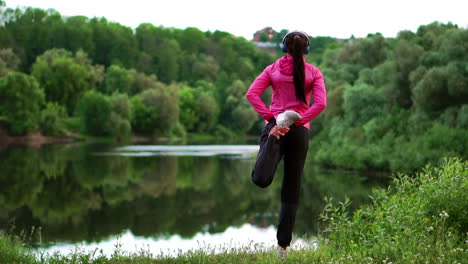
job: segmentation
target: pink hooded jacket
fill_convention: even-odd
[[[286,110],[293,110],[301,114],[302,118],[294,124],[297,126],[303,126],[310,130],[309,122],[321,113],[326,106],[327,101],[326,96],[326,92],[324,80],[322,73],[314,66],[304,61],[305,73],[305,95],[307,104],[296,99],[295,92],[295,88],[293,78],[293,56],[283,56],[271,65],[267,66],[263,72],[256,78],[249,88],[246,94],[246,98],[254,108],[266,121],[273,117],[275,117]],[[271,85],[272,89],[272,98],[270,108],[266,107],[265,103],[261,100],[260,95]],[[313,104],[309,107],[311,96],[313,96]]]

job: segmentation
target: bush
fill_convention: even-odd
[[[177,124],[179,120],[179,108],[177,98],[174,94],[171,94],[172,90],[177,90],[177,87],[162,87],[157,89],[149,89],[136,96],[131,99],[132,111],[132,116],[131,118],[132,126],[136,132],[147,134],[157,133],[165,135],[169,134],[173,126]]]
[[[38,263],[35,258],[34,254],[28,249],[22,246],[22,241],[14,237],[7,235],[0,231],[0,263]]]
[[[155,106],[147,105],[144,104],[141,96],[138,95],[131,98],[130,103],[131,101],[131,125],[134,131],[140,133],[149,134],[153,133],[157,125],[158,119],[158,113]]]
[[[123,118],[119,115],[114,112],[112,112],[110,116],[109,123],[110,135],[114,138],[120,141],[128,139],[131,135],[131,125],[129,120]]]
[[[130,114],[131,110],[129,101],[127,96],[117,94],[110,97],[95,91],[89,91],[82,97],[78,110],[82,125],[82,130],[91,135],[98,136],[110,136],[119,140],[127,139],[131,134]]]
[[[171,129],[169,132],[169,136],[172,137],[180,139],[185,140],[187,136],[187,133],[183,125],[179,122],[177,123],[171,127]]]
[[[375,190],[372,196],[372,204],[356,211],[352,217],[347,213],[348,201],[335,206],[329,198],[321,217],[325,225],[324,233],[326,236],[324,248],[328,246],[332,258],[340,259],[345,258],[351,263],[462,263],[466,256],[464,248],[468,223],[468,213],[466,209],[468,205],[468,162],[453,158],[448,160],[440,167],[427,166],[413,177],[405,175],[399,175],[394,178],[393,186],[386,190]]]
[[[66,109],[63,107],[55,103],[48,103],[45,109],[41,113],[41,130],[44,135],[51,136],[61,136],[66,134],[66,130],[63,121],[66,116]]]
[[[111,135],[110,122],[110,117],[112,110],[112,106],[111,102],[108,97],[98,92],[94,91],[87,91],[84,95],[79,104],[78,109],[78,114],[81,118],[82,124],[82,130],[86,133],[96,136],[107,136]]]
[[[44,91],[40,88],[38,83],[35,78],[22,73],[14,72],[10,72],[4,77],[0,79],[0,120],[6,124],[8,131],[15,135],[20,135],[35,131],[39,128],[40,120],[40,111],[44,102]]]

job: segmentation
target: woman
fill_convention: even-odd
[[[262,73],[257,77],[248,90],[246,96],[248,100],[255,109],[266,121],[266,125],[262,132],[260,140],[260,149],[252,176],[253,182],[264,189],[271,183],[279,161],[284,157],[284,176],[281,191],[281,207],[277,232],[278,252],[283,259],[286,255],[292,239],[292,232],[299,200],[300,182],[308,149],[309,133],[309,122],[319,115],[326,106],[326,92],[323,75],[316,67],[306,62],[303,55],[308,53],[310,42],[307,34],[299,31],[294,31],[287,34],[283,39],[283,51],[288,53],[272,64],[266,67]],[[269,109],[259,96],[270,86],[272,87],[272,99]],[[311,96],[313,96],[313,104],[309,107]],[[280,120],[282,125],[278,125]]]

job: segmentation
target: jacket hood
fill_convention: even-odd
[[[278,63],[280,70],[281,73],[287,75],[292,75],[293,73],[293,57],[291,56],[284,56],[279,59],[278,58]]]
[[[285,56],[284,56],[277,60],[278,65],[280,69],[280,72],[285,75],[293,75],[294,66],[293,63],[293,57],[289,55]],[[306,61],[304,57],[303,60],[304,64],[306,64]]]

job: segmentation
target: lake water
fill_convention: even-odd
[[[97,248],[107,255],[111,254],[116,246],[126,252],[138,252],[141,248],[154,254],[173,255],[190,250],[204,248],[238,248],[253,247],[260,244],[266,247],[275,246],[276,224],[280,205],[279,194],[283,175],[281,163],[273,184],[268,189],[260,189],[251,183],[250,175],[258,149],[258,145],[203,145],[181,146],[161,145],[119,146],[107,144],[82,144],[50,145],[40,148],[17,147],[0,150],[0,229],[19,234],[30,231],[34,226],[36,231],[30,236],[33,245],[40,251],[50,253],[57,251],[66,254],[78,248],[91,251]],[[385,186],[386,182],[374,177],[317,168],[308,158],[302,182],[301,200],[295,227],[294,242],[296,247],[313,246],[313,238],[319,228],[318,217],[324,205],[323,197],[327,196],[339,201],[349,196],[354,209],[367,201],[372,188]]]

